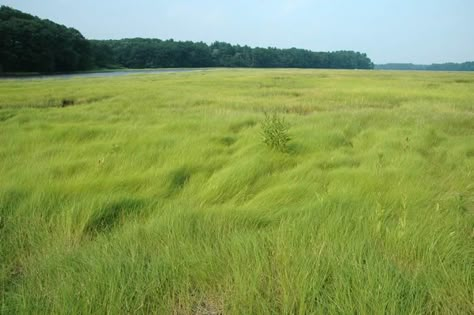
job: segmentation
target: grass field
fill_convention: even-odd
[[[71,314],[155,313],[160,314],[473,314],[474,306],[474,73],[290,70],[221,70],[200,72],[63,80],[0,80],[0,313]],[[290,140],[286,152],[273,151],[262,142],[261,135],[264,112],[276,113],[288,122]]]

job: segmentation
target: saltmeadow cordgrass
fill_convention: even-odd
[[[0,80],[0,312],[4,314],[24,313],[43,314],[118,314],[122,313],[191,314],[471,314],[474,310],[474,74],[465,73],[293,70],[223,70],[202,72],[59,80]],[[272,150],[262,142],[261,131],[265,112],[277,113],[289,124],[287,151]]]

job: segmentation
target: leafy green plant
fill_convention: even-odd
[[[288,129],[289,127],[284,118],[276,113],[271,114],[265,113],[265,118],[262,123],[262,128],[261,133],[263,142],[271,148],[279,151],[283,152],[287,151],[287,144],[291,139],[288,134]]]

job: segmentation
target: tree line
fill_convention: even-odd
[[[89,42],[77,30],[60,25],[48,20],[43,20],[33,16],[5,6],[0,7],[0,72],[41,72],[45,73],[56,72],[65,72],[89,69],[94,66]]]
[[[255,67],[270,68],[277,67],[300,68],[366,69],[373,69],[373,64],[366,54],[352,51],[320,52],[294,48],[289,49],[265,48],[234,45],[223,42],[215,42],[209,45],[202,42],[181,41],[139,38],[115,40],[86,40],[79,31],[2,5],[0,9],[0,72],[38,72],[43,73],[66,72],[96,69],[111,68],[212,67]]]
[[[98,67],[123,66],[129,68],[185,67],[251,67],[272,68],[276,67],[283,68],[327,68],[350,69],[373,69],[373,64],[366,54],[350,51],[322,52],[315,52],[308,50],[293,48],[289,49],[267,48],[252,48],[248,46],[233,45],[223,42],[215,42],[209,45],[202,42],[181,41],[153,39],[135,38],[131,39],[90,41]]]

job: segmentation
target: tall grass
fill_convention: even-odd
[[[0,313],[65,314],[97,313],[186,314],[466,314],[474,312],[474,176],[474,74],[463,73],[285,70],[235,70],[85,79],[0,81]],[[262,112],[276,112],[290,122],[288,150],[283,153],[271,150],[261,142]]]

